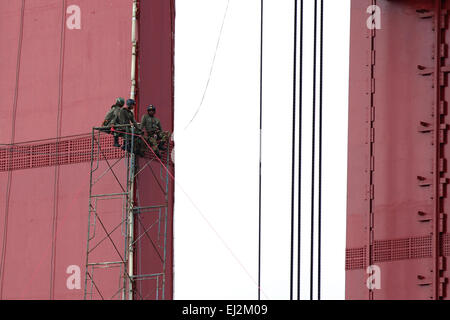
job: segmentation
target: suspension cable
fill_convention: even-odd
[[[295,190],[295,161],[296,139],[296,105],[297,83],[297,29],[298,15],[297,17],[298,0],[294,0],[294,38],[293,42],[294,48],[293,53],[294,57],[293,58],[293,110],[292,139],[292,164],[291,197],[291,241],[290,272],[290,300],[293,300],[294,264],[294,224]]]
[[[302,178],[302,114],[303,80],[303,7],[303,0],[301,0],[300,17],[300,62],[299,97],[299,157],[298,180],[298,215],[297,219],[298,224],[297,263],[297,300],[300,300],[301,289],[301,202],[302,196],[301,198],[302,184],[301,186]]]
[[[262,108],[263,104],[262,100],[263,84],[263,48],[264,14],[263,0],[260,0],[260,24],[261,22],[260,29],[260,122],[259,145],[259,215],[258,248],[258,300],[261,300],[261,240],[262,206],[262,194],[261,190],[262,184],[262,122],[263,110]]]
[[[323,27],[324,23],[323,18],[324,4],[323,0],[321,0],[320,25],[320,66],[319,95],[319,157],[319,175],[318,180],[319,185],[318,192],[318,273],[317,277],[318,281],[317,287],[318,293],[318,300],[321,300],[321,255],[322,233],[322,216],[321,212],[322,208],[322,122],[323,88]]]
[[[316,85],[317,55],[317,0],[314,0],[314,23],[313,60],[313,99],[312,122],[312,161],[311,166],[312,170],[311,189],[311,240],[310,263],[310,300],[313,300],[314,271],[314,213],[315,179],[315,160],[316,124],[315,117],[316,119]]]

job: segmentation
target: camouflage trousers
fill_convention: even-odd
[[[131,152],[131,147],[133,144],[133,153],[137,151],[137,150],[141,150],[141,140],[137,135],[141,134],[140,133],[139,131],[135,129],[134,132],[134,136],[132,133],[132,129],[128,127],[124,128],[120,128],[119,130],[124,132],[115,132],[118,138],[119,136],[123,138],[123,144],[124,142],[123,148],[129,152]]]
[[[168,142],[170,137],[170,132],[166,131],[162,131],[146,136],[145,139],[154,152],[156,153],[160,151],[160,147],[167,143]]]
[[[99,131],[108,134],[113,135],[114,139],[114,145],[117,146],[119,145],[119,133],[113,132],[110,127],[104,126],[108,128],[105,128],[99,129]]]

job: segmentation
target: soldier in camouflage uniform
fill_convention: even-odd
[[[102,123],[102,127],[109,127],[109,128],[113,127],[117,120],[118,115],[125,102],[124,99],[120,97],[116,99],[116,102],[111,108],[106,115],[105,118],[104,122]],[[120,147],[119,140],[119,135],[116,133],[112,133],[110,129],[102,129],[101,131],[114,135],[114,146],[116,147]]]
[[[117,124],[124,125],[133,125],[135,129],[133,133],[137,135],[140,134],[140,128],[137,122],[135,121],[133,112],[132,111],[136,103],[132,98],[126,101],[127,107],[122,108],[119,113],[117,120]],[[136,142],[138,139],[131,136],[132,131],[130,127],[120,127],[119,130],[127,133],[121,133],[124,138],[124,146],[122,146],[122,149],[131,152],[131,139],[134,138]],[[136,145],[135,148],[136,150]]]
[[[147,133],[146,139],[152,149],[158,157],[161,157],[160,150],[166,150],[166,147],[164,145],[168,140],[170,136],[170,133],[162,130],[161,124],[159,119],[155,117],[156,108],[151,104],[147,109],[147,113],[142,117],[141,126],[142,130]]]

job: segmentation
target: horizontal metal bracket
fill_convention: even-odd
[[[432,215],[428,213],[422,211],[418,211],[418,221],[421,222],[430,222],[432,219]]]
[[[417,285],[422,286],[427,286],[432,285],[433,282],[431,277],[429,277],[421,275],[417,275]]]
[[[417,132],[426,133],[431,132],[433,129],[433,125],[427,122],[421,121],[417,129],[419,131]]]
[[[434,68],[431,68],[420,65],[417,66],[418,71],[417,72],[419,75],[426,76],[432,75],[434,72]]]
[[[417,13],[419,18],[422,19],[428,19],[434,17],[434,13],[435,12],[424,9],[420,9],[416,10]]]
[[[430,186],[432,183],[431,179],[421,176],[417,176],[417,178],[419,186],[423,187],[428,186]]]

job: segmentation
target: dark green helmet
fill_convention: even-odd
[[[136,104],[135,100],[133,99],[128,99],[126,103],[128,107],[129,106],[135,106]]]
[[[156,109],[154,105],[151,105],[147,107],[147,111],[152,111],[150,110],[155,111],[156,111]]]
[[[116,99],[116,105],[120,106],[120,107],[124,106],[125,102],[124,98],[119,97],[119,98]]]

